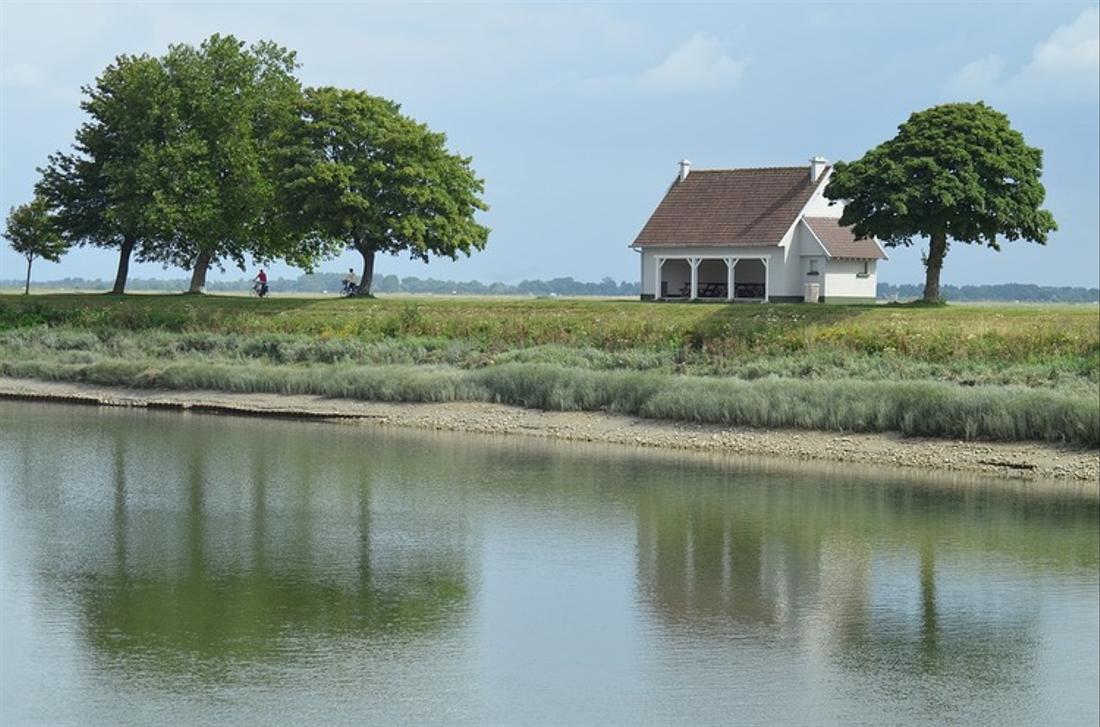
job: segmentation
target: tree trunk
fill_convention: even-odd
[[[362,244],[356,245],[363,258],[364,263],[360,286],[358,295],[367,297],[371,296],[376,251],[372,248]]]
[[[121,247],[118,267],[114,284],[110,294],[115,295],[119,295],[123,294],[127,280],[130,261],[135,242],[132,238],[127,237],[123,239]]]
[[[33,260],[33,256],[27,256],[27,272],[26,277],[25,290],[24,294],[29,296],[29,289],[31,278],[31,269]]]
[[[188,293],[195,294],[202,294],[204,290],[207,272],[212,260],[212,255],[206,251],[200,251],[195,263]]]
[[[929,251],[926,262],[926,280],[923,298],[924,302],[940,302],[940,276],[945,255],[947,251],[947,245],[946,234],[941,232],[931,235]]]

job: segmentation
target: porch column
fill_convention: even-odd
[[[733,257],[724,257],[727,268],[727,301],[734,301],[735,281],[735,269],[738,259]]]
[[[697,299],[698,289],[698,267],[702,259],[697,257],[687,258],[691,269],[690,300],[694,300]]]
[[[655,257],[655,277],[654,300],[661,300],[661,281],[662,277],[661,274],[663,265],[666,259],[662,257]]]
[[[765,303],[769,302],[769,277],[768,258],[761,258],[764,268],[764,301]]]

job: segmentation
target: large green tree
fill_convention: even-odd
[[[52,210],[64,239],[73,244],[87,244],[119,250],[119,261],[112,293],[123,294],[132,256],[141,253],[153,239],[165,234],[167,220],[159,202],[164,181],[160,152],[169,141],[175,127],[173,91],[161,62],[151,56],[119,56],[92,84],[82,89],[86,97],[81,105],[90,118],[77,130],[73,152],[52,154],[36,190]]]
[[[56,263],[69,247],[59,231],[55,221],[51,216],[48,202],[39,196],[30,202],[10,210],[3,235],[9,242],[13,250],[23,256],[27,260],[25,294],[29,294],[32,264],[34,260],[40,258]]]
[[[928,237],[924,300],[939,301],[940,275],[950,241],[982,244],[1000,251],[1000,238],[1011,240],[1023,239],[1042,244],[1057,226],[1051,213],[1041,207],[1046,193],[1041,181],[1042,150],[1027,145],[1022,135],[1012,128],[1006,116],[980,102],[945,104],[912,114],[893,137],[850,164],[839,162],[825,191],[827,198],[846,201],[840,223],[853,226],[858,237],[878,237],[888,246],[911,246],[914,237]]]
[[[489,230],[475,220],[476,211],[488,209],[482,198],[483,184],[471,167],[471,159],[447,151],[445,136],[403,115],[397,103],[362,92],[332,88],[313,88],[305,91],[297,122],[291,128],[281,156],[280,207],[288,216],[284,226],[297,229],[297,234],[333,251],[345,248],[359,252],[363,260],[361,295],[370,295],[377,253],[406,254],[428,263],[431,255],[452,257],[485,248]]]
[[[209,267],[232,263],[244,270],[246,255],[262,262],[277,257],[307,258],[279,223],[283,216],[275,214],[274,154],[299,105],[300,86],[293,74],[296,54],[271,42],[260,42],[248,47],[232,36],[214,35],[198,46],[173,45],[162,60],[175,95],[177,127],[171,140],[160,152],[161,173],[168,181],[161,189],[161,199],[172,233],[159,237],[147,252],[147,258],[192,269],[190,292],[202,292]]]

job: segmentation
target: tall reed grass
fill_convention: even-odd
[[[1056,357],[1044,361],[1002,364],[966,359],[935,363],[895,354],[862,354],[839,350],[814,350],[771,355],[723,356],[688,348],[678,350],[643,348],[608,351],[593,347],[552,344],[498,351],[466,339],[395,338],[374,341],[351,338],[324,338],[292,334],[210,334],[166,332],[93,331],[42,326],[0,331],[0,358],[53,360],[71,363],[92,363],[101,359],[151,359],[166,361],[225,364],[263,363],[293,365],[340,364],[371,365],[442,365],[470,369],[505,363],[547,364],[569,368],[613,371],[630,370],[748,379],[778,378],[888,380],[939,380],[966,384],[1014,384],[1082,393],[1100,392],[1100,372],[1085,357]]]
[[[634,371],[597,371],[542,364],[510,363],[469,370],[446,367],[328,365],[303,367],[253,363],[248,365],[178,362],[103,360],[86,364],[36,360],[1,360],[0,375],[148,388],[301,394],[395,402],[487,401],[548,410],[599,410],[652,418],[749,427],[786,427],[859,432],[897,431],[907,435],[977,440],[1042,440],[1100,447],[1100,400],[1017,386],[962,386],[934,381],[903,382],[843,380],[818,381],[774,378],[751,380],[719,379]]]

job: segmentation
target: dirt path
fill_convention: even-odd
[[[27,400],[52,400],[112,406],[186,409],[245,415],[318,418],[357,419],[371,425],[528,436],[563,440],[622,444],[658,448],[719,452],[787,460],[839,462],[994,475],[1018,479],[1059,479],[1096,483],[1100,478],[1100,451],[1035,443],[997,443],[908,438],[893,434],[852,434],[791,430],[760,430],[665,422],[591,412],[548,412],[485,403],[401,404],[325,398],[307,395],[240,394],[211,391],[172,392],[143,390],[0,377],[0,397]]]

